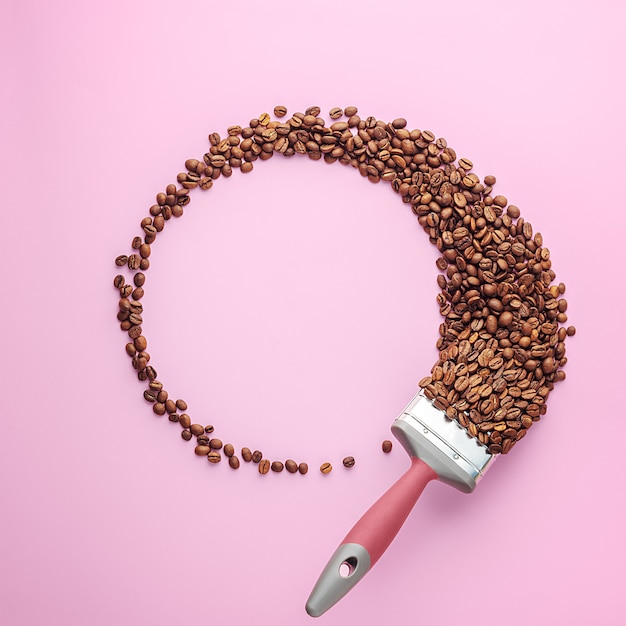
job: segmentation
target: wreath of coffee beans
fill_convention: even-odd
[[[132,239],[132,253],[115,258],[117,267],[126,266],[133,274],[131,284],[119,273],[113,282],[120,295],[118,321],[130,339],[125,348],[139,380],[148,384],[143,393],[157,417],[166,415],[181,426],[183,440],[195,440],[195,453],[217,464],[224,454],[233,469],[241,467],[234,446],[214,436],[214,426],[193,423],[183,399],[173,399],[157,377],[142,329],[144,286],[153,244],[171,219],[182,217],[193,189],[208,191],[219,178],[252,171],[256,162],[267,160],[277,154],[287,157],[297,155],[356,168],[370,183],[386,182],[411,209],[440,255],[435,263],[439,271],[437,300],[443,319],[436,344],[440,355],[429,375],[418,381],[425,395],[493,454],[508,453],[546,411],[546,400],[555,383],[565,378],[565,338],[574,334],[576,328],[563,326],[567,320],[564,283],[556,284],[549,251],[542,238],[503,195],[494,194],[495,176],[488,175],[481,182],[468,158],[459,158],[446,141],[427,130],[407,129],[406,119],[398,118],[389,123],[371,117],[361,118],[356,107],[330,109],[331,124],[319,117],[320,107],[312,107],[283,121],[273,120],[267,112],[250,121],[248,127],[230,126],[224,138],[217,133],[209,134],[210,150],[199,159],[189,158],[174,184],[159,193],[140,225],[142,233]],[[244,447],[239,451],[243,461],[256,463],[260,473],[277,472],[306,473],[309,465],[291,460],[270,462],[260,451]],[[286,118],[286,107],[274,107],[275,118]],[[322,474],[332,471],[332,465],[326,461],[319,467]],[[355,458],[346,456],[342,465],[352,468]],[[391,442],[384,441],[383,450],[389,452]]]

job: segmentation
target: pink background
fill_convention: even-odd
[[[2,3],[2,226],[0,244],[3,277],[0,451],[0,624],[15,625],[311,624],[303,603],[328,557],[359,515],[409,466],[399,445],[387,456],[379,450],[392,422],[434,362],[437,324],[435,254],[407,207],[385,185],[371,186],[353,171],[297,158],[260,163],[252,175],[221,181],[206,196],[196,192],[184,219],[168,227],[155,246],[146,289],[146,333],[154,364],[173,395],[187,399],[192,417],[215,424],[222,439],[262,449],[268,457],[306,459],[313,469],[306,477],[284,474],[262,477],[248,465],[234,473],[225,463],[209,467],[179,438],[178,427],[153,417],[124,353],[125,338],[117,326],[113,257],[126,251],[153,197],[182,169],[185,159],[207,151],[206,135],[284,104],[291,112],[356,104],[363,116],[406,117],[412,128],[430,129],[474,162],[478,175],[496,174],[498,187],[544,235],[559,279],[567,283],[570,319],[579,332],[568,344],[567,379],[550,398],[548,415],[519,447],[498,462],[471,497],[440,484],[430,485],[394,543],[373,571],[319,624],[375,624],[390,620],[439,625],[622,624],[624,571],[623,384],[624,106],[623,1],[523,2],[218,3],[127,0],[102,3],[25,1]],[[340,466],[346,453],[358,459],[351,472]],[[316,470],[327,459],[336,467],[327,477]]]

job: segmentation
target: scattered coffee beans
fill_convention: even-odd
[[[565,379],[565,339],[577,333],[574,326],[564,326],[568,319],[564,283],[556,283],[549,250],[543,245],[543,238],[503,194],[495,194],[496,176],[477,177],[471,160],[457,155],[444,139],[427,130],[410,129],[402,116],[389,123],[370,117],[361,119],[355,106],[330,110],[330,125],[320,118],[320,107],[313,106],[278,123],[264,112],[245,126],[229,126],[226,138],[215,132],[209,135],[210,149],[200,158],[189,158],[173,183],[157,194],[140,223],[140,233],[131,239],[129,253],[116,256],[115,266],[132,273],[132,281],[117,273],[112,281],[119,299],[116,319],[130,340],[124,347],[139,380],[146,383],[144,397],[158,417],[167,414],[170,421],[180,424],[185,441],[196,437],[195,453],[217,464],[222,447],[232,468],[240,467],[232,445],[210,436],[214,431],[213,425],[192,424],[184,399],[171,400],[158,377],[147,350],[147,341],[142,329],[144,288],[153,248],[168,222],[182,216],[193,189],[209,190],[221,176],[228,177],[237,169],[244,174],[252,171],[256,161],[266,160],[275,155],[307,154],[311,159],[350,166],[371,183],[387,182],[412,211],[438,253],[437,302],[443,319],[436,344],[440,356],[429,374],[418,383],[436,407],[457,422],[493,454],[507,453],[546,412],[546,401],[555,384]],[[284,464],[263,459],[262,452],[241,448],[242,460],[257,463],[260,472],[281,471]],[[288,459],[284,466],[288,472],[306,474],[309,465]],[[285,118],[288,109],[280,104],[273,109],[276,118]],[[390,452],[392,443],[388,440],[382,443],[384,452]],[[332,470],[330,462],[319,467],[325,474]],[[353,456],[342,461],[347,468],[354,465]]]

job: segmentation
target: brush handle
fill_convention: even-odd
[[[384,494],[365,513],[346,536],[331,558],[316,584],[306,604],[307,614],[316,617],[321,615],[337,602],[356,585],[379,559],[395,537],[429,481],[437,478],[437,474],[423,460],[413,457],[408,471]]]

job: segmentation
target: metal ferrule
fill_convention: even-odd
[[[440,480],[466,493],[472,492],[479,481],[497,456],[492,454],[455,421],[447,417],[444,412],[436,408],[421,390],[411,401],[393,424],[391,429],[395,436],[411,456],[420,458],[436,472]]]

